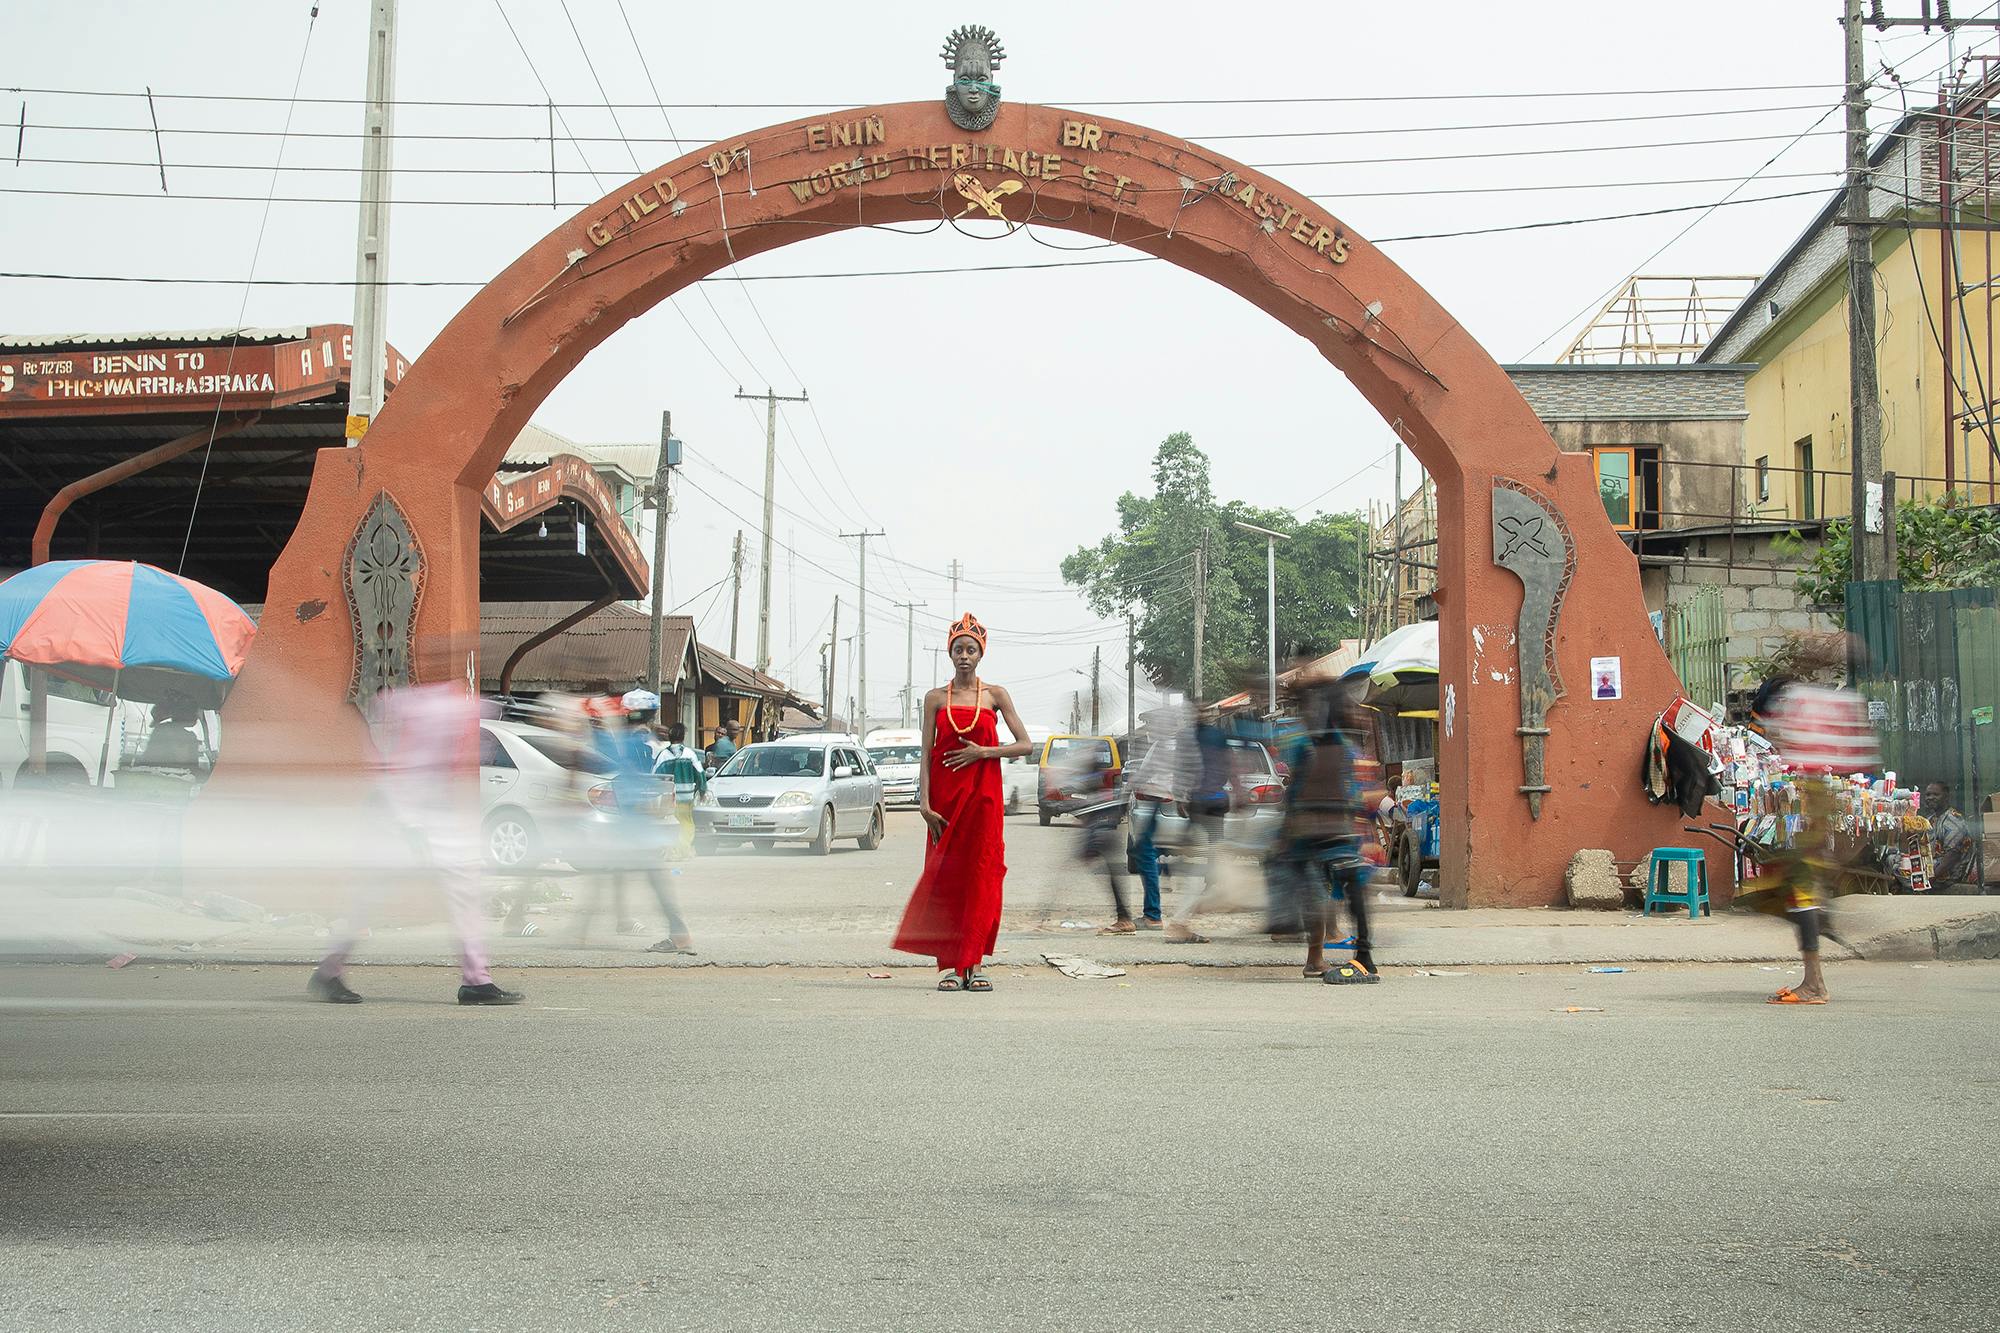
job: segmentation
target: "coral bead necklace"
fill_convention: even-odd
[[[977,676],[974,681],[974,705],[972,722],[961,728],[956,719],[954,702],[955,676],[947,685],[947,695],[945,707],[946,718],[957,734],[962,737],[968,734],[977,724],[983,709],[982,699],[983,687]]]

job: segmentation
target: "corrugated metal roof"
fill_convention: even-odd
[[[0,349],[35,349],[73,347],[109,347],[168,344],[197,344],[234,341],[247,344],[296,340],[310,335],[311,326],[297,325],[282,327],[259,327],[111,333],[85,333],[0,335]]]
[[[520,434],[504,455],[502,467],[509,469],[540,467],[557,454],[571,454],[599,467],[616,469],[641,484],[650,482],[657,466],[658,444],[587,444],[578,442],[531,422]]]
[[[650,669],[650,615],[621,603],[614,603],[529,652],[515,671],[512,684],[516,692],[578,688],[597,680],[608,680],[616,690],[630,689],[645,679]],[[579,602],[533,602],[482,606],[480,640],[481,688],[496,689],[506,659],[522,641],[580,609]],[[695,628],[692,616],[666,616],[663,625],[663,686],[671,693],[682,688]]]
[[[787,697],[792,697],[789,689],[781,682],[708,646],[697,644],[698,661],[702,674],[725,688],[745,693]]]

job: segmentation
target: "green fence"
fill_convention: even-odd
[[[1704,710],[1726,703],[1728,684],[1726,659],[1727,615],[1721,587],[1705,584],[1687,599],[1667,609],[1664,624],[1664,642],[1671,663],[1679,677],[1686,697]]]
[[[1994,726],[1995,709],[2000,706],[2000,591],[1990,587],[1906,593],[1897,581],[1849,582],[1847,590],[1847,628],[1860,640],[1865,659],[1856,668],[1855,685],[1868,700],[1883,745],[1885,769],[1896,772],[1901,786],[1918,786],[1937,779],[1953,787],[1964,810],[1977,811],[1988,796],[2000,793],[2000,730]]]

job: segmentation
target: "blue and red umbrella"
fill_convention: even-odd
[[[254,621],[231,599],[197,582],[133,561],[50,561],[0,582],[0,654],[142,703],[181,700],[208,708],[219,704],[242,665],[255,632]]]

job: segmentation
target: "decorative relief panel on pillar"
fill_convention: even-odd
[[[424,554],[399,506],[386,491],[379,493],[348,547],[343,576],[354,638],[354,664],[347,698],[372,718],[374,701],[382,691],[411,683],[415,614],[422,590],[425,567]]]
[[[1518,621],[1520,718],[1525,780],[1519,789],[1527,796],[1532,818],[1539,819],[1543,798],[1551,790],[1544,778],[1548,711],[1564,693],[1555,658],[1556,628],[1564,597],[1575,571],[1575,542],[1558,513],[1533,490],[1508,478],[1497,478],[1492,493],[1494,564],[1517,575],[1525,590]]]

